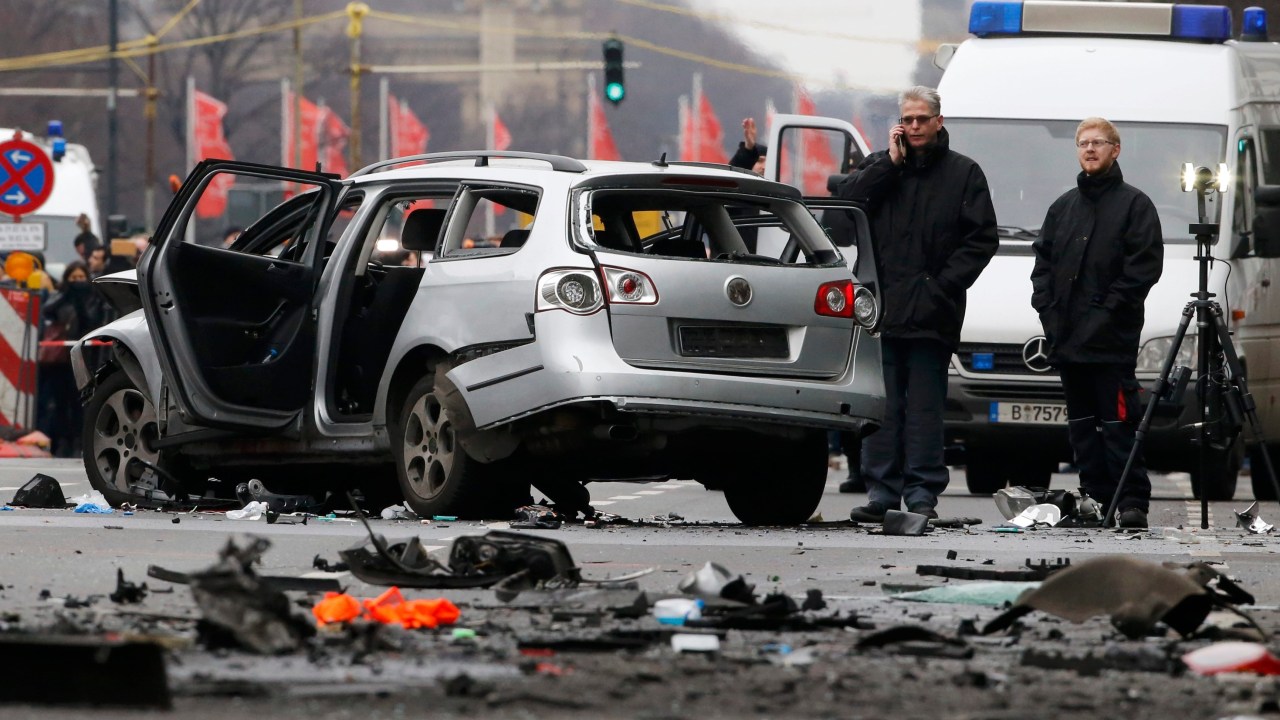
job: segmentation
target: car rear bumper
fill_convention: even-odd
[[[536,317],[536,342],[477,359],[454,368],[448,375],[465,398],[478,428],[492,427],[566,404],[607,401],[620,412],[724,418],[819,428],[857,431],[882,419],[884,403],[878,340],[858,332],[845,371],[833,380],[814,380],[657,369],[636,367],[622,360],[613,346],[608,316],[602,312],[583,317],[560,311],[538,313]]]

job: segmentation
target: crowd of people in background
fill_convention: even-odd
[[[44,253],[37,251],[15,251],[5,254],[0,269],[0,288],[25,290],[30,293],[33,304],[32,330],[39,339],[34,360],[36,366],[34,427],[50,439],[49,451],[56,457],[76,457],[82,452],[83,410],[70,365],[70,342],[114,319],[114,310],[91,281],[104,275],[133,267],[149,239],[144,235],[135,236],[113,247],[102,243],[93,231],[89,217],[82,213],[76,223],[80,231],[73,241],[77,258],[65,265],[56,278],[46,266]]]

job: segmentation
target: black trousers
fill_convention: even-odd
[[[1135,435],[1143,410],[1133,364],[1088,363],[1070,363],[1059,368],[1066,398],[1070,441],[1080,472],[1081,487],[1090,497],[1108,505],[1112,500],[1135,440]],[[1151,486],[1144,459],[1140,450],[1131,469],[1118,505],[1119,510],[1137,508],[1146,511],[1149,506]]]

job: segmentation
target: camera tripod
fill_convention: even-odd
[[[1135,440],[1104,518],[1104,527],[1113,527],[1121,494],[1150,426],[1156,405],[1163,399],[1176,402],[1181,398],[1190,374],[1185,366],[1173,367],[1193,316],[1196,321],[1196,396],[1200,414],[1196,428],[1201,508],[1201,529],[1208,529],[1208,480],[1206,454],[1210,444],[1228,448],[1238,437],[1245,421],[1249,423],[1257,443],[1264,442],[1255,402],[1248,389],[1246,380],[1219,305],[1208,290],[1208,277],[1212,245],[1218,233],[1216,224],[1204,222],[1204,193],[1200,192],[1200,222],[1190,224],[1190,232],[1195,235],[1199,268],[1198,291],[1192,294],[1193,300],[1187,304],[1158,378],[1151,390],[1151,396],[1135,434]],[[1262,452],[1266,474],[1279,499],[1280,488],[1268,453]],[[1214,342],[1221,356],[1211,352]]]

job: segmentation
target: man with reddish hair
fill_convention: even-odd
[[[1112,122],[1093,116],[1080,123],[1075,135],[1077,158],[1082,169],[1075,186],[1051,205],[1034,248],[1036,259],[1031,277],[1033,285],[1032,306],[1037,310],[1049,345],[1049,362],[1059,370],[1066,398],[1070,439],[1084,492],[1105,506],[1109,506],[1134,443],[1137,425],[1142,415],[1135,372],[1146,296],[1162,274],[1163,258],[1162,230],[1154,204],[1143,192],[1124,182],[1118,160],[1121,150],[1120,136]],[[1117,504],[1121,527],[1147,528],[1151,484],[1140,453]]]

